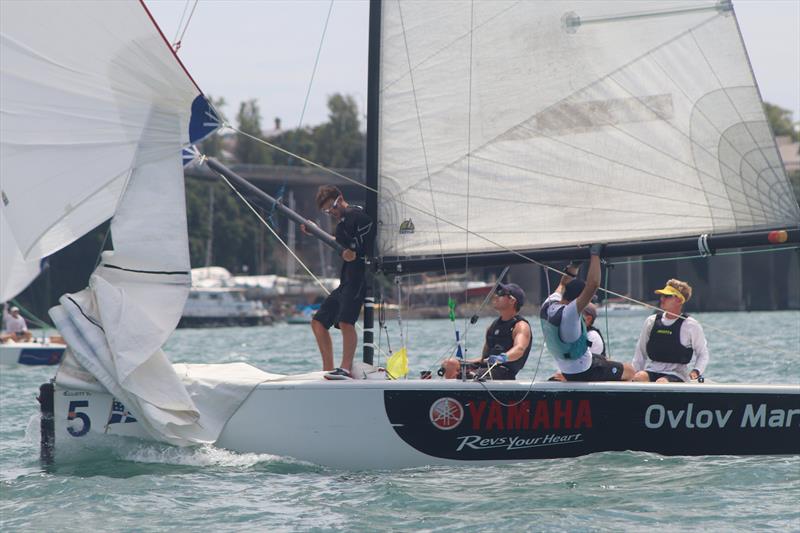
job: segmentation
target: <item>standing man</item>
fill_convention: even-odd
[[[371,247],[374,236],[373,221],[360,207],[348,205],[338,187],[330,185],[320,186],[316,195],[316,204],[321,211],[331,216],[338,221],[334,234],[336,242],[345,248],[341,255],[343,260],[340,277],[340,285],[324,301],[312,320],[311,325],[322,357],[323,369],[330,371],[324,376],[328,379],[348,379],[358,341],[355,324],[359,317],[366,290],[366,275],[365,252]],[[334,326],[341,330],[343,342],[342,361],[340,367],[334,369],[332,340],[329,331],[330,327]],[[301,231],[309,235],[305,225],[301,225]]]
[[[19,308],[13,305],[9,310],[7,301],[3,307],[3,319],[5,326],[5,333],[0,338],[4,342],[7,340],[12,340],[16,342],[24,341],[28,341],[33,337],[28,329],[25,319],[20,315]]]
[[[509,284],[499,284],[492,300],[493,307],[501,314],[488,328],[481,358],[465,361],[469,377],[488,377],[494,380],[513,380],[526,363],[532,344],[532,334],[529,322],[518,314],[524,304],[525,293],[517,284]],[[449,358],[443,362],[444,377],[450,379],[460,377],[461,361],[456,358]]]
[[[540,311],[540,320],[548,350],[554,358],[561,373],[567,381],[630,381],[635,373],[631,365],[608,360],[604,357],[592,354],[589,345],[586,326],[581,316],[600,285],[600,257],[603,245],[592,245],[590,249],[591,259],[586,282],[577,279],[577,269],[572,264],[567,269],[554,293],[545,300]]]
[[[669,279],[664,288],[655,291],[660,297],[659,307],[664,310],[648,317],[643,326],[632,363],[636,371],[633,381],[662,383],[673,382],[684,382],[697,379],[703,374],[710,359],[707,344],[702,327],[694,318],[682,314],[682,307],[691,298],[692,288],[688,283],[675,279]]]

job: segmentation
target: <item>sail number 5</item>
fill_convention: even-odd
[[[67,429],[70,434],[75,437],[79,437],[88,433],[91,426],[91,422],[88,414],[81,412],[77,412],[78,408],[88,407],[89,403],[87,400],[76,400],[69,403],[67,420],[69,421]]]

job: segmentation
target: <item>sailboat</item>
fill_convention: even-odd
[[[331,382],[317,372],[296,376],[272,374],[246,364],[172,365],[160,348],[177,324],[190,284],[181,151],[218,127],[219,119],[159,31],[142,2],[53,2],[2,3],[2,236],[4,244],[2,298],[12,297],[35,276],[37,262],[111,216],[113,242],[82,292],[64,295],[50,314],[70,348],[53,381],[41,386],[43,460],[55,460],[60,442],[81,442],[88,434],[136,437],[180,445],[207,443],[235,451],[277,454],[328,466],[357,469],[496,463],[575,456],[604,451],[638,450],[668,455],[800,454],[800,385],[580,383],[357,379]],[[380,227],[371,267],[388,274],[588,257],[587,242],[605,242],[607,257],[800,243],[800,210],[786,181],[730,1],[387,2],[370,1],[367,185],[367,210]],[[372,293],[365,305],[364,360],[355,377],[373,377]],[[208,165],[232,180],[234,175],[209,158]]]

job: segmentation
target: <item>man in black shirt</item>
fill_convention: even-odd
[[[467,367],[467,375],[470,379],[474,377],[497,380],[513,380],[526,363],[532,344],[532,333],[528,321],[520,316],[519,312],[525,301],[525,292],[516,284],[499,284],[492,300],[493,307],[500,315],[488,328],[481,358],[463,362]],[[456,358],[449,358],[443,362],[444,377],[448,379],[457,378],[461,375],[462,362]]]
[[[340,285],[325,300],[313,318],[311,324],[322,357],[323,369],[331,371],[325,377],[329,379],[345,379],[349,378],[358,338],[354,326],[359,317],[366,290],[365,272],[366,268],[364,259],[366,251],[370,249],[374,236],[373,221],[360,207],[348,205],[338,187],[327,185],[319,188],[316,197],[316,203],[321,211],[330,215],[338,221],[334,234],[336,241],[346,249],[342,253],[343,262],[340,277]],[[333,369],[333,348],[329,328],[334,325],[341,330],[343,342],[342,362],[339,368]],[[301,225],[301,230],[308,235],[305,225]]]

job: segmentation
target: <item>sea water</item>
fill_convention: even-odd
[[[238,454],[212,447],[184,448],[125,439],[91,439],[73,447],[60,444],[55,465],[44,468],[38,461],[39,446],[37,390],[54,372],[52,368],[8,367],[0,369],[0,527],[3,531],[118,530],[309,531],[343,530],[352,531],[415,530],[424,531],[639,531],[657,527],[667,531],[800,531],[800,456],[729,457],[667,457],[641,452],[610,452],[575,458],[490,466],[425,467],[402,470],[342,471],[270,455]],[[783,383],[800,386],[800,312],[709,313],[696,315],[705,328],[712,356],[705,376],[719,382]],[[164,347],[173,362],[247,362],[271,372],[293,373],[317,370],[321,362],[309,327],[278,324],[272,327],[177,330]],[[406,321],[411,374],[437,368],[439,359],[453,349],[455,327],[447,320]],[[613,359],[630,361],[644,316],[610,317],[607,326],[602,314],[597,324],[604,333]],[[535,344],[520,380],[545,379],[556,369],[549,355],[541,353],[541,331],[534,321]],[[461,319],[455,324],[467,338],[468,357],[479,355],[488,317],[469,329]],[[396,321],[387,324],[393,350],[402,345]],[[383,334],[380,345],[385,353],[388,342]],[[337,350],[341,340],[334,334]]]

